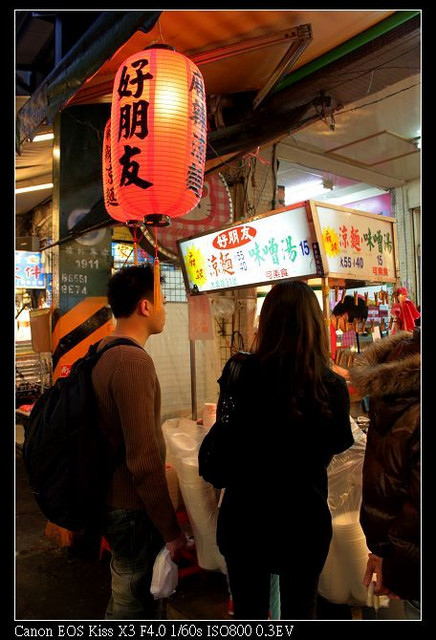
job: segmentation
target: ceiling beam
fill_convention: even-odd
[[[266,145],[281,136],[285,136],[305,122],[318,120],[318,115],[306,116],[311,107],[311,103],[302,105],[296,108],[290,107],[283,101],[280,105],[276,104],[274,110],[268,110],[246,114],[245,119],[235,124],[208,133],[208,142],[206,158],[209,160],[220,156],[242,152],[246,153],[254,149],[258,146]]]
[[[290,142],[282,142],[277,145],[277,156],[278,160],[282,160],[298,164],[315,169],[339,175],[346,178],[355,180],[387,189],[396,187],[400,187],[404,185],[405,181],[368,168],[361,164],[356,162],[340,160],[331,154],[315,152],[295,145]]]
[[[407,20],[389,22],[390,30],[386,32],[387,25],[378,37],[369,41],[367,36],[360,48],[341,49],[342,57],[332,56],[332,61],[324,63],[308,77],[304,77],[294,84],[290,81],[295,75],[287,76],[287,83],[279,83],[281,90],[272,92],[257,110],[249,107],[240,101],[242,107],[235,106],[228,114],[229,124],[208,134],[207,161],[214,159],[214,167],[220,166],[217,160],[218,156],[251,151],[258,146],[263,146],[307,126],[321,117],[316,108],[316,102],[321,95],[332,96],[332,114],[336,110],[379,91],[396,82],[410,76],[412,72],[404,62],[415,60],[419,70],[420,50],[420,17],[407,11]],[[336,166],[340,175],[386,188],[401,186],[405,182],[352,162],[348,163],[331,155],[317,154],[291,145],[292,154],[289,160],[311,167],[334,172]],[[377,64],[377,72],[373,82],[373,66]],[[397,56],[394,68],[392,56]],[[302,160],[294,160],[296,153]]]
[[[190,58],[197,66],[201,66],[237,55],[244,54],[253,51],[257,51],[263,48],[294,41],[301,38],[304,33],[304,38],[311,29],[310,24],[291,28],[261,36],[243,39],[237,42],[208,50],[204,51],[190,50],[186,51],[184,55]]]
[[[291,43],[288,49],[263,87],[257,93],[253,101],[253,108],[257,109],[260,104],[284,75],[296,62],[313,39],[311,24],[303,25],[297,27]]]

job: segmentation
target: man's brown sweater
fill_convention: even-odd
[[[166,449],[160,421],[160,405],[161,401],[160,386],[152,359],[144,350],[132,345],[120,345],[109,350],[103,354],[93,370],[92,379],[98,403],[99,425],[108,438],[114,451],[119,451],[124,442],[126,454],[125,459],[115,472],[107,496],[107,504],[113,508],[145,509],[166,542],[173,540],[180,535],[180,530],[169,494],[165,470],[165,461]],[[109,336],[102,341],[102,346],[116,337]]]

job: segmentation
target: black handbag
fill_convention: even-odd
[[[204,438],[201,444],[198,457],[199,467],[199,475],[217,489],[225,488],[228,484],[232,469],[231,459],[233,450],[232,443],[235,428],[234,419],[236,409],[238,390],[238,385],[243,366],[250,354],[246,352],[236,352],[226,364],[219,380],[220,392],[217,408],[217,419]]]

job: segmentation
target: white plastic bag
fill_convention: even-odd
[[[167,598],[174,593],[178,584],[178,567],[171,558],[168,548],[165,545],[160,551],[155,560],[153,568],[153,572],[150,590],[155,599]]]
[[[362,583],[362,579],[365,572],[368,553],[365,537],[359,521],[359,514],[362,496],[362,471],[366,445],[366,436],[350,415],[354,443],[350,448],[334,456],[328,468],[328,502],[332,517],[333,534],[327,559],[319,578],[318,593],[327,600],[336,604],[347,604],[351,606],[364,606],[366,599],[366,591]]]
[[[225,561],[217,546],[216,539],[216,528],[218,513],[218,507],[217,494],[212,485],[199,476],[198,465],[198,452],[206,431],[193,420],[182,418],[175,418],[165,421],[162,427],[167,447],[167,462],[173,466],[177,474],[180,489],[195,541],[198,565],[203,569],[227,573]]]

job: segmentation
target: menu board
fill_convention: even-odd
[[[313,277],[322,275],[322,264],[308,203],[296,205],[255,217],[243,219],[214,231],[183,239],[177,241],[186,288],[190,292],[207,292],[266,284],[292,278]]]
[[[325,273],[330,277],[334,277],[371,282],[396,282],[398,269],[397,265],[396,244],[396,220],[392,217],[368,213],[357,210],[311,201],[311,205]]]

